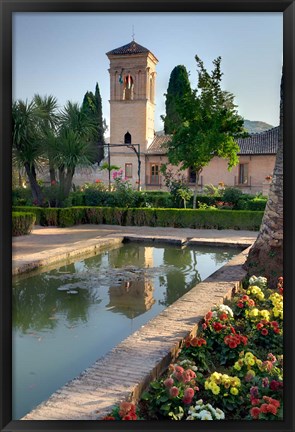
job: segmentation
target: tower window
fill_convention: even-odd
[[[124,81],[123,98],[125,100],[133,100],[134,92],[134,82],[132,76],[129,74],[124,77]]]
[[[124,143],[127,144],[131,144],[131,135],[128,131],[124,136]]]

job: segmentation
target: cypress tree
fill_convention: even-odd
[[[177,107],[183,98],[191,94],[191,88],[186,67],[182,65],[177,65],[172,71],[170,77],[167,91],[166,96],[166,116],[160,116],[164,122],[164,128],[165,134],[173,134],[181,123],[181,119]]]
[[[104,137],[104,133],[106,129],[105,121],[102,117],[102,102],[99,87],[96,82],[95,93],[87,91],[84,96],[82,107],[83,110],[92,121],[95,127],[95,132],[93,136],[93,141],[97,146],[97,153],[95,162],[99,163],[104,157],[104,148],[101,146],[105,144]]]

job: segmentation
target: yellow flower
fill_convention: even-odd
[[[241,370],[241,367],[237,361],[234,365],[234,369],[235,369],[239,371]]]
[[[237,388],[236,387],[232,387],[230,390],[230,393],[234,395],[237,395],[239,392]]]
[[[216,395],[220,393],[220,387],[216,385],[214,387],[213,385],[212,392],[212,393]]]
[[[251,366],[252,366],[256,363],[255,362],[254,358],[250,358],[247,360],[247,364]]]
[[[239,387],[241,386],[241,382],[239,378],[237,377],[233,377],[231,381],[232,386],[235,387]]]

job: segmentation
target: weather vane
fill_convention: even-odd
[[[135,38],[134,40],[135,37],[134,28],[134,25],[132,25],[132,37],[134,42]]]

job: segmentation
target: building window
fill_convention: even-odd
[[[248,184],[248,164],[240,164],[239,167],[239,184]]]
[[[130,133],[128,131],[124,136],[124,143],[127,144],[131,144],[132,138]]]
[[[160,175],[159,177],[160,171],[160,165],[156,164],[151,164],[150,169],[151,176],[150,180],[150,184],[159,184],[160,180]]]
[[[189,183],[196,183],[196,171],[192,166],[190,169],[189,167],[188,178]]]
[[[128,178],[132,178],[132,163],[125,163],[125,177]]]

